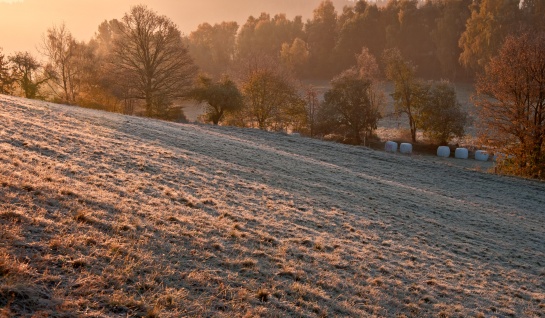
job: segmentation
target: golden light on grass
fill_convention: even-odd
[[[232,128],[169,123],[0,96],[0,316],[141,316],[154,317],[215,316],[219,317],[246,316],[366,317],[379,316],[545,316],[544,269],[545,250],[542,208],[545,186],[539,183],[495,176],[412,157],[389,156],[381,152],[301,138],[296,141],[279,134]]]

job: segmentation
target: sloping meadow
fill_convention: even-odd
[[[107,317],[145,316],[152,317],[208,316],[317,317],[346,316],[468,317],[545,316],[545,184],[468,170],[438,160],[434,161],[258,130],[171,123],[2,96],[0,96],[0,316]]]

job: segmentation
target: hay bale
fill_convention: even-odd
[[[488,161],[489,157],[489,154],[485,151],[481,150],[477,150],[475,153],[475,159],[478,161]]]
[[[439,146],[437,150],[437,156],[439,157],[443,157],[448,158],[450,155],[450,148],[447,146]]]
[[[408,143],[401,143],[400,146],[400,152],[404,154],[411,154],[413,149],[412,144]]]
[[[385,143],[385,150],[386,152],[390,152],[394,153],[397,152],[398,145],[397,142],[389,141]]]
[[[460,159],[468,159],[469,155],[468,150],[467,148],[456,148],[455,153],[455,158]]]

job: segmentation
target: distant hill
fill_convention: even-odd
[[[545,183],[468,170],[452,164],[454,159],[423,159],[259,130],[164,122],[0,95],[0,317],[39,316],[68,317],[179,317],[188,316],[243,317],[360,317],[499,316],[545,316],[545,243]]]

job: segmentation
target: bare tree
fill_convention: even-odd
[[[83,49],[83,44],[79,45],[75,40],[63,22],[60,26],[54,26],[48,30],[43,39],[42,48],[42,53],[48,58],[50,67],[54,76],[51,82],[53,91],[63,102],[70,104],[76,102],[79,89],[81,72],[81,65],[78,61]]]
[[[142,5],[139,5],[131,8],[130,12],[125,14],[121,22],[115,25],[119,28],[113,41],[113,62],[121,77],[130,77],[130,97],[145,100],[146,116],[164,117],[168,111],[174,99],[186,97],[192,85],[197,70],[182,40],[181,34],[177,27],[169,18],[162,16]]]

